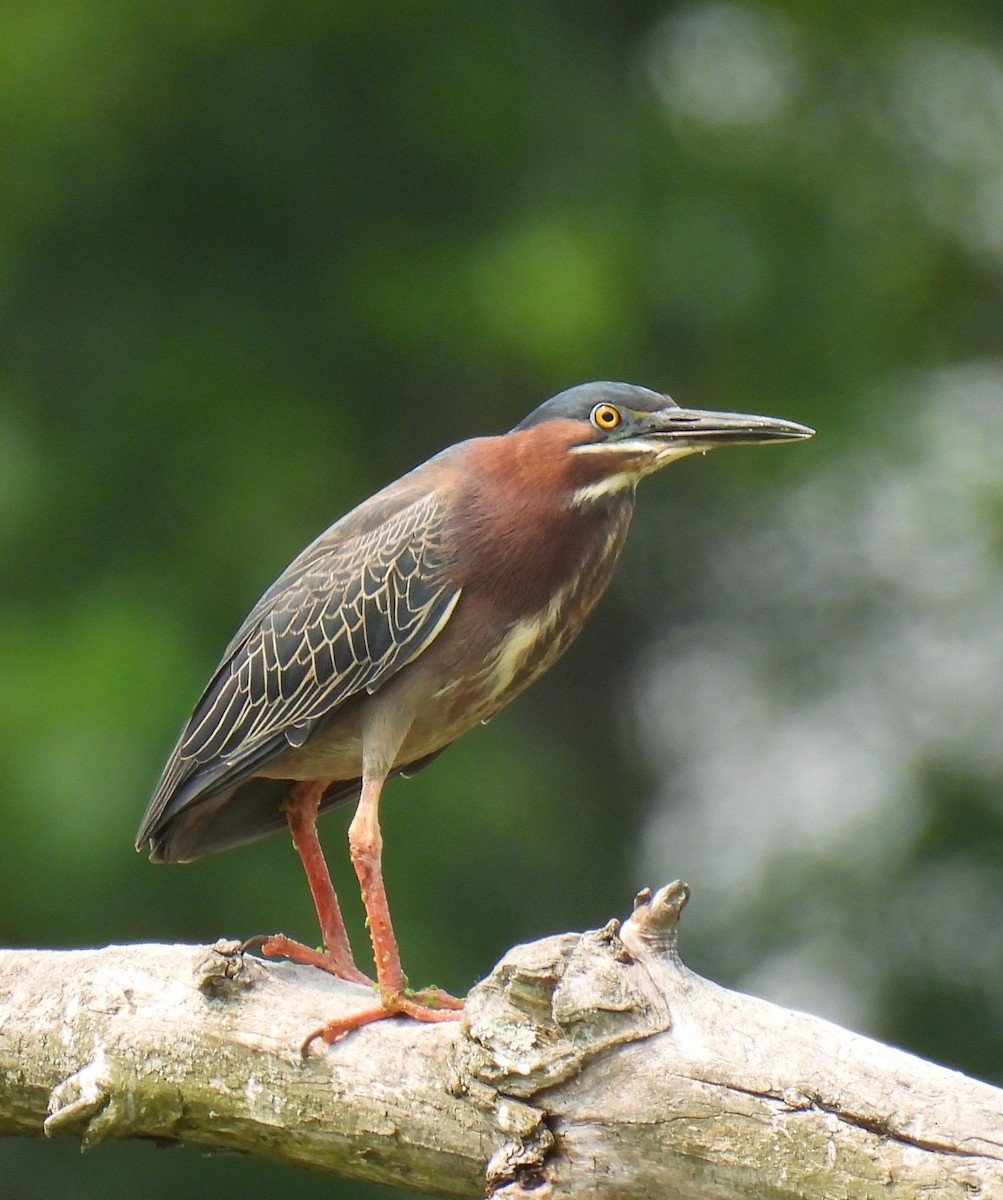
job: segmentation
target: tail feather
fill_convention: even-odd
[[[255,841],[286,828],[284,801],[295,781],[256,777],[244,781],[228,791],[218,793],[182,809],[176,816],[152,831],[149,838],[152,862],[186,862]],[[361,780],[333,783],[322,800],[321,812],[358,794]]]

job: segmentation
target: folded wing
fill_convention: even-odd
[[[264,595],[236,635],[196,707],[171,756],[141,826],[136,846],[157,836],[185,810],[233,787],[288,747],[300,745],[349,698],[361,692],[373,693],[433,641],[449,619],[460,593],[448,579],[448,556],[444,536],[445,504],[434,490],[388,510],[378,496],[335,524],[303,552]]]

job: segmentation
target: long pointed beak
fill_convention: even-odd
[[[686,409],[671,405],[650,414],[641,435],[653,445],[663,446],[667,455],[713,448],[727,444],[745,445],[802,440],[815,435],[812,428],[793,422],[765,416]]]

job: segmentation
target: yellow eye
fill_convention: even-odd
[[[605,431],[614,430],[621,422],[621,414],[618,409],[609,404],[601,403],[594,407],[591,413],[591,420],[596,427]]]

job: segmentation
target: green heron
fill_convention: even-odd
[[[806,426],[767,417],[683,409],[666,395],[622,383],[600,382],[577,386],[550,398],[505,435],[472,439],[446,449],[359,505],[311,543],[263,595],[233,638],[172,753],[138,832],[137,849],[149,841],[153,862],[184,862],[246,843],[288,826],[304,867],[320,923],[324,949],[316,950],[280,935],[257,940],[265,954],[313,964],[349,981],[371,983],[356,965],[315,828],[319,812],[358,796],[348,838],[373,943],[378,994],[361,1012],[316,1031],[327,1042],[369,1021],[399,1013],[429,1022],[456,1017],[462,1003],[435,989],[413,993],[406,988],[382,879],[378,803],[386,780],[420,770],[465,731],[493,715],[553,665],[580,629],[610,580],[632,516],[637,481],[677,458],[725,445],[791,441],[812,436]]]

